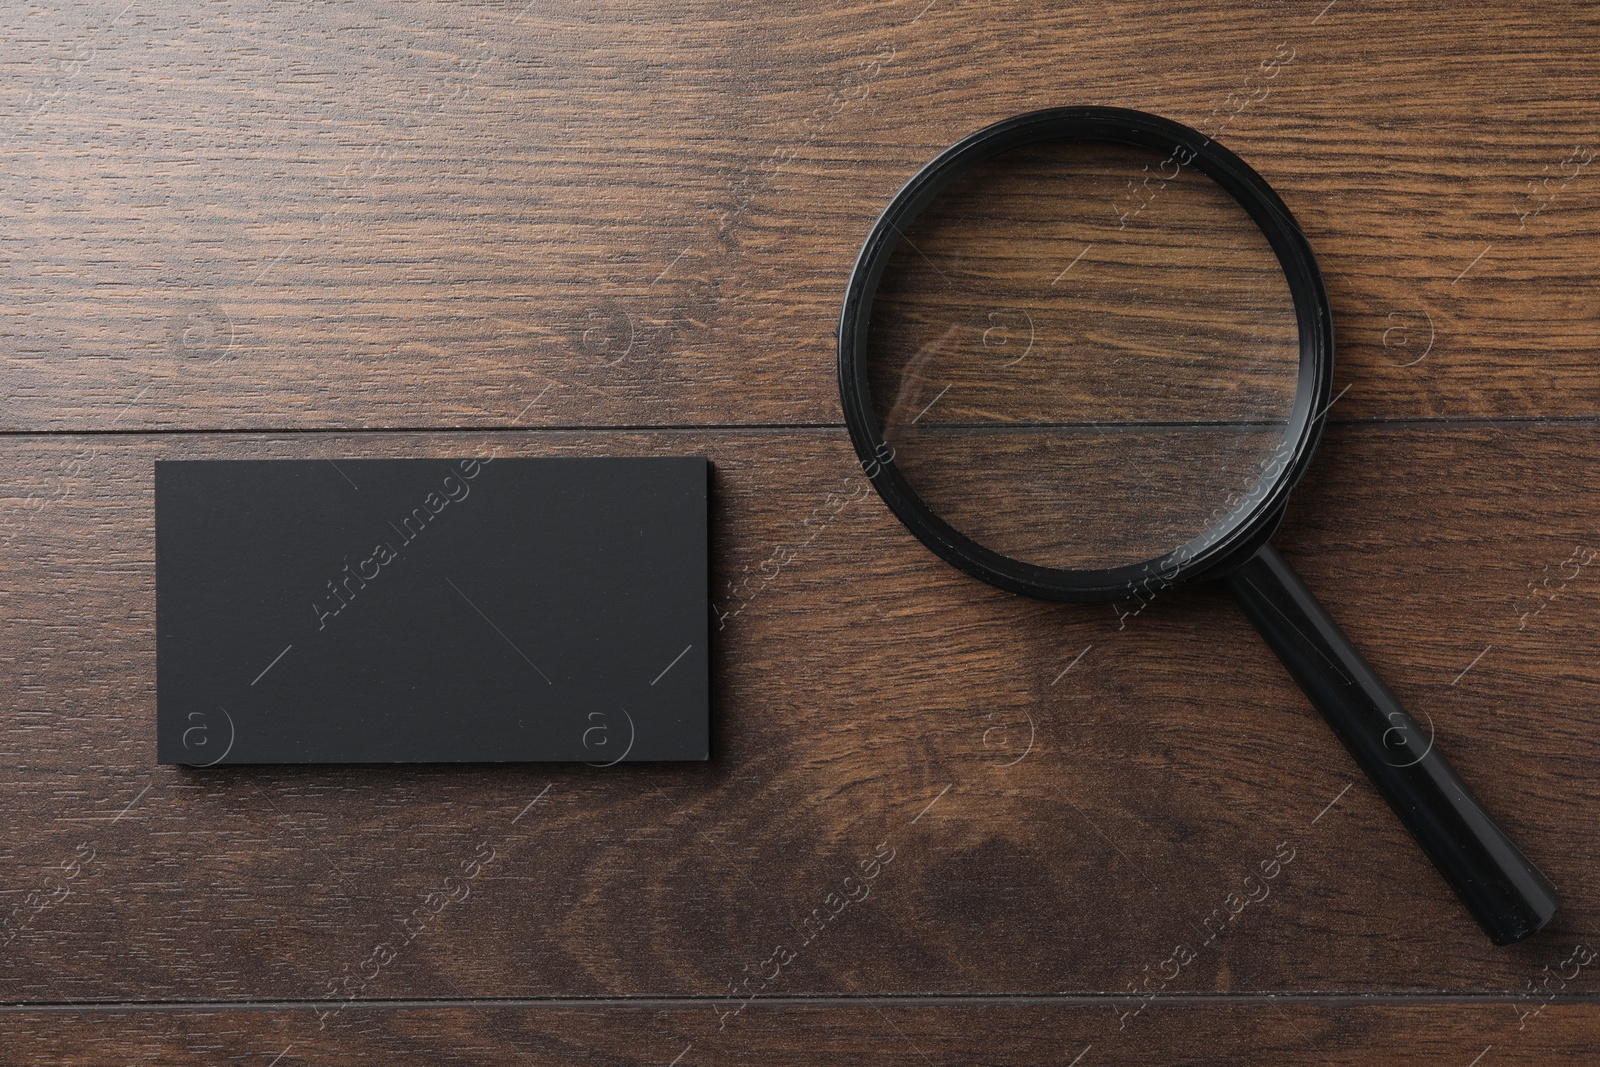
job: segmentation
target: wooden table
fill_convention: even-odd
[[[1578,3],[984,4],[931,0],[789,9],[730,4],[314,3],[25,0],[0,11],[0,283],[4,312],[3,621],[0,1057],[5,1063],[1224,1064],[1538,1064],[1594,1062],[1600,1042],[1596,608],[1600,603],[1599,289],[1599,8]],[[1319,251],[1341,339],[1330,430],[1277,542],[1565,898],[1549,930],[1508,950],[1484,939],[1232,603],[1209,586],[1160,597],[1141,613],[1024,601],[938,563],[868,492],[841,425],[832,368],[838,303],[859,242],[895,189],[941,147],[1003,115],[1074,102],[1141,107],[1214,132],[1280,190]],[[157,458],[467,455],[494,446],[511,455],[706,454],[715,462],[715,759],[704,765],[183,770],[155,765],[153,463]]]

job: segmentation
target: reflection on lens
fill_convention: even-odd
[[[1025,563],[1068,570],[1098,570],[1155,560],[1231,523],[1281,472],[1301,356],[1293,303],[1285,276],[1264,235],[1232,197],[1180,157],[1122,145],[1054,141],[1005,153],[965,174],[905,229],[873,300],[866,360],[872,404],[897,465],[919,497],[952,526],[984,546]]]

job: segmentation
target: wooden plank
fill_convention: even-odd
[[[1287,421],[1296,394],[1300,353],[1293,298],[1273,249],[1249,215],[1210,178],[1163,152],[1090,142],[1034,145],[1002,154],[965,175],[905,228],[878,284],[862,356],[873,399],[885,423],[1067,422]],[[1164,175],[1159,187],[1130,200],[1129,191],[1153,173]]]
[[[915,168],[953,140],[1005,115],[1046,105],[1088,103],[1142,107],[1194,125],[1239,151],[1284,193],[1325,263],[1341,338],[1340,418],[1593,414],[1600,399],[1592,246],[1600,205],[1593,120],[1600,13],[1584,3],[1382,6],[1318,0],[1278,5],[957,5],[919,0],[774,12],[711,0],[660,5],[385,4],[265,8],[240,0],[148,6],[103,0],[81,5],[11,4],[1,16],[0,139],[8,163],[0,210],[1,351],[8,388],[0,427],[29,430],[627,425],[834,422],[833,334],[848,268],[873,218]]]
[[[717,1016],[715,1004],[528,1005],[355,1007],[320,1024],[312,1008],[229,1009],[9,1011],[0,1020],[16,1061],[75,1066],[143,1061],[177,1065],[240,1062],[289,1067],[309,1063],[374,1064],[412,1062],[485,1065],[574,1063],[685,1067],[719,1064],[777,1065],[799,1063],[921,1065],[931,1063],[1055,1067],[1148,1063],[1306,1067],[1394,1062],[1431,1067],[1483,1067],[1587,1062],[1600,1039],[1600,1009],[1591,1002],[1550,1004],[1537,1014],[1518,1002],[1491,999],[1464,1004],[1320,1004],[1291,999],[1271,1003],[1156,1001],[1120,1031],[1117,1005],[1066,1001],[930,1004],[870,1000],[823,1004],[756,1002],[735,1018]]]
[[[1565,898],[1551,931],[1517,948],[1496,949],[1476,930],[1221,590],[1201,587],[1115,607],[1051,605],[1002,594],[945,567],[904,531],[868,490],[840,430],[25,436],[9,439],[13,495],[4,500],[0,665],[13,685],[0,725],[0,772],[9,830],[0,846],[6,938],[0,962],[0,1001],[695,995],[885,994],[1127,993],[1192,952],[1165,992],[1523,992],[1600,934],[1594,837],[1600,733],[1588,712],[1599,676],[1587,616],[1596,603],[1596,437],[1590,424],[1334,427],[1278,543]],[[504,455],[704,453],[714,460],[714,760],[694,766],[182,770],[154,765],[152,466],[156,458],[468,455],[499,447]],[[1586,968],[1570,991],[1593,993],[1595,969]]]

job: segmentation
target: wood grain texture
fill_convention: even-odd
[[[1281,265],[1257,224],[1220,186],[1173,154],[1091,142],[1054,142],[1005,153],[964,175],[904,228],[876,288],[864,354],[874,407],[885,424],[1237,421],[1286,421],[1293,406],[1301,354],[1294,302]]]
[[[0,678],[0,1063],[494,1063],[1417,1063],[1456,1067],[1583,1062],[1600,1040],[1596,611],[1600,596],[1600,312],[1593,249],[1600,223],[1599,10],[1579,3],[991,4],[522,3],[29,0],[0,10],[0,449]],[[1097,609],[1012,598],[955,573],[920,546],[871,494],[838,423],[833,333],[850,264],[880,208],[922,163],[965,134],[1016,111],[1072,103],[1142,107],[1200,128],[1243,156],[1281,192],[1318,251],[1334,306],[1339,354],[1332,427],[1277,542],[1565,900],[1551,930],[1510,950],[1489,946],[1223,592],[1203,587]],[[714,460],[714,760],[703,766],[178,769],[154,764],[153,463],[157,458],[469,455],[497,447],[512,455],[705,454]]]
[[[723,1029],[710,1009],[696,1005],[524,1005],[358,1008],[322,1027],[306,1007],[272,1012],[228,1010],[12,1012],[0,1017],[14,1062],[49,1063],[70,1067],[127,1062],[196,1065],[223,1062],[381,1064],[401,1062],[484,1067],[581,1063],[618,1067],[827,1064],[911,1067],[950,1063],[989,1067],[1060,1067],[1070,1063],[1169,1064],[1259,1067],[1315,1067],[1401,1063],[1430,1067],[1457,1067],[1474,1062],[1528,1067],[1589,1062],[1600,1035],[1600,1014],[1590,1005],[1552,1004],[1520,1031],[1517,1011],[1499,1004],[1321,1005],[1291,999],[1271,1005],[1164,1000],[1119,1032],[1114,1006],[1070,1001],[960,1005],[876,1001],[757,1004]]]
[[[1328,273],[1341,343],[1341,417],[1592,415],[1600,405],[1593,242],[1600,210],[1594,118],[1600,12],[1580,3],[1379,6],[1346,0],[1274,5],[959,5],[922,1],[782,9],[724,2],[669,4],[325,3],[289,9],[243,0],[157,4],[10,5],[0,102],[6,181],[0,200],[0,261],[7,401],[0,425],[14,429],[366,427],[835,422],[832,336],[848,268],[874,216],[916,167],[962,135],[1016,111],[1068,103],[1133,105],[1215,134],[1256,166],[1296,210]]]
[[[956,429],[933,426],[888,427],[884,440],[894,451],[894,463],[921,500],[946,522],[984,547],[1030,564],[1079,570],[1141,565],[1234,527],[1276,479],[1285,426],[1233,426],[1138,428],[1083,425],[1070,428],[989,424]]]
[[[44,888],[0,962],[9,1001],[630,995],[740,997],[764,970],[768,993],[1119,994],[1161,970],[1179,945],[1196,954],[1171,980],[1176,991],[1518,992],[1600,932],[1594,826],[1600,789],[1586,770],[1600,754],[1588,707],[1598,681],[1593,642],[1597,492],[1587,472],[1600,457],[1591,426],[1338,427],[1296,500],[1280,544],[1478,792],[1564,895],[1552,932],[1510,950],[1493,948],[1472,925],[1231,602],[1213,587],[1100,608],[1044,604],[990,590],[934,559],[868,494],[841,431],[504,432],[472,434],[38,436],[12,439],[13,464],[43,482],[87,449],[81,468],[4,550],[11,606],[0,639],[15,704],[0,726],[0,764],[18,831],[7,840],[8,900]],[[714,760],[703,767],[240,768],[208,773],[154,765],[152,476],[155,458],[467,455],[499,445],[503,455],[703,453],[714,461]]]

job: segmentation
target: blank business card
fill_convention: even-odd
[[[156,512],[158,760],[188,765],[416,762],[705,760],[709,745],[708,461],[703,458],[477,458],[459,459],[159,461],[155,464]]]

